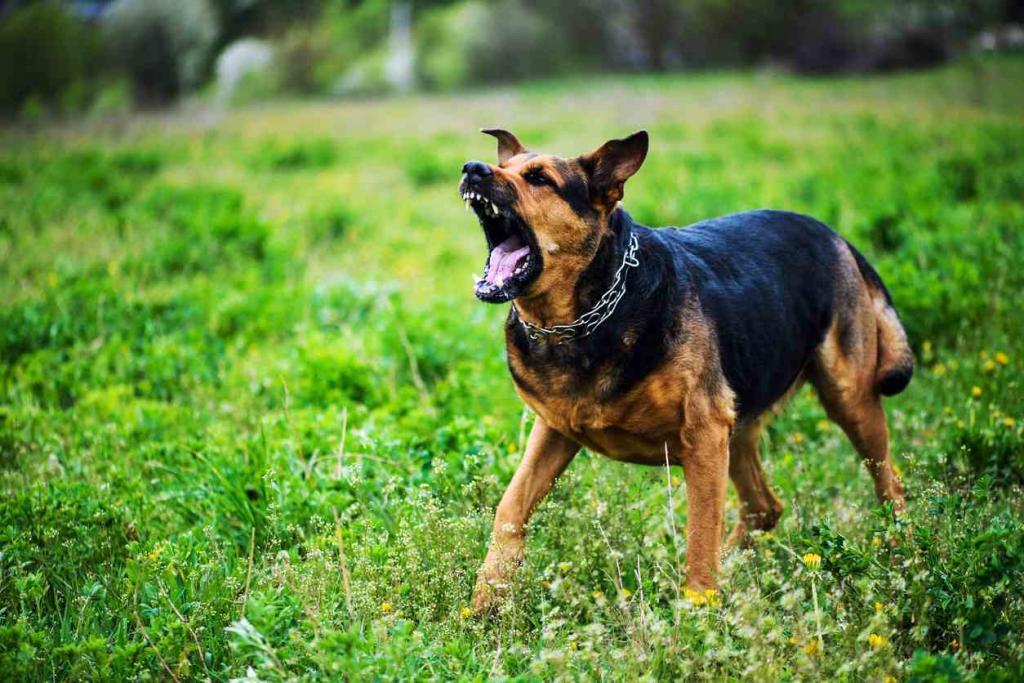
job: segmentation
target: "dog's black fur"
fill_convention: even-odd
[[[626,392],[664,361],[666,354],[685,332],[668,312],[679,309],[683,299],[694,298],[715,327],[723,373],[736,394],[739,419],[757,416],[784,396],[822,340],[832,320],[838,254],[836,233],[818,220],[792,212],[761,210],[728,215],[681,228],[652,229],[635,223],[621,207],[609,217],[614,238],[606,240],[576,286],[578,310],[588,310],[607,288],[633,233],[638,236],[640,268],[628,271],[626,292],[614,316],[590,336],[562,346],[531,342],[512,310],[506,326],[514,344],[535,369],[574,367],[582,387],[598,369],[610,366],[620,369],[603,398],[610,400]],[[878,275],[861,254],[850,246],[862,274],[892,300]],[[910,380],[912,366],[886,380],[881,387],[885,395],[899,392]],[[514,380],[529,394],[538,390],[513,373]],[[627,347],[622,340],[628,331],[636,335],[636,342]]]

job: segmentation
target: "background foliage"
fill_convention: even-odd
[[[214,124],[162,117],[1,134],[0,173],[0,679],[82,679],[550,678],[677,679],[1019,680],[1024,674],[1024,511],[1023,270],[1024,179],[1023,62],[973,61],[926,74],[811,81],[769,73],[600,78],[526,86],[458,97],[432,96],[344,104],[295,104],[233,113]],[[497,501],[519,458],[530,421],[506,376],[499,328],[506,309],[476,303],[469,288],[486,255],[475,219],[463,213],[455,188],[465,158],[493,158],[493,140],[474,131],[498,122],[538,149],[570,155],[643,126],[652,131],[652,153],[627,190],[626,205],[640,222],[679,225],[726,212],[769,206],[807,212],[828,222],[868,254],[888,283],[913,339],[920,367],[908,392],[888,402],[894,454],[910,491],[907,526],[894,526],[877,506],[852,449],[806,392],[767,431],[764,459],[788,511],[775,533],[728,557],[716,604],[692,605],[679,597],[685,506],[678,476],[581,455],[534,519],[526,562],[507,609],[491,621],[464,615]],[[801,561],[807,552],[821,555],[819,570]]]
[[[396,7],[410,10],[413,85],[437,91],[568,74],[616,71],[655,71],[769,65],[806,73],[868,72],[934,66],[956,56],[986,50],[1019,50],[1024,46],[1024,6],[1017,0],[782,0],[768,3],[758,0],[9,0],[0,3],[0,113],[34,121],[53,115],[107,114],[127,110],[133,101],[147,107],[166,105],[191,94],[238,102],[284,95],[355,95],[384,92],[397,86],[387,69],[397,50]],[[273,51],[272,63],[253,66],[240,89],[214,83],[216,60],[240,41],[259,39]]]

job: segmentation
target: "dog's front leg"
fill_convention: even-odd
[[[687,589],[703,596],[706,590],[715,588],[721,550],[729,459],[729,425],[718,422],[708,422],[699,429],[683,434],[681,457],[687,491],[688,520],[687,531]]]
[[[529,437],[524,456],[497,509],[490,548],[479,573],[473,599],[474,610],[478,613],[486,612],[495,606],[509,577],[521,561],[524,553],[525,526],[535,507],[551,488],[557,477],[561,474],[581,447],[549,426],[538,416]]]

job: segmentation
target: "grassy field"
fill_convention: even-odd
[[[1024,677],[1024,255],[1024,60],[965,64],[926,74],[843,80],[800,80],[772,73],[621,78],[548,83],[454,96],[337,103],[291,103],[199,122],[169,115],[0,135],[0,679],[519,679],[1020,680]],[[500,326],[507,309],[475,302],[471,278],[486,256],[475,218],[464,213],[455,188],[465,158],[494,158],[493,140],[475,132],[488,124],[505,126],[534,148],[569,155],[646,126],[653,152],[627,188],[625,205],[641,223],[665,226],[762,206],[802,211],[828,222],[866,252],[886,279],[912,339],[920,368],[907,392],[887,402],[895,456],[908,488],[908,525],[895,526],[878,506],[854,451],[806,392],[769,429],[763,448],[767,469],[787,509],[777,530],[725,558],[721,592],[711,605],[679,600],[682,547],[671,531],[686,522],[680,476],[583,455],[577,459],[530,524],[527,560],[501,613],[486,621],[467,616],[470,593],[490,532],[491,513],[519,458],[530,421],[505,372]],[[807,552],[821,555],[820,570],[801,561]],[[738,519],[732,492],[726,525]]]

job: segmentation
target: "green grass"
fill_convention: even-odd
[[[0,135],[0,679],[230,679],[251,674],[264,680],[455,678],[679,679],[1018,680],[1024,676],[1024,387],[1024,137],[1023,60],[966,64],[931,73],[866,79],[800,80],[770,73],[561,81],[453,96],[338,103],[291,103],[233,113],[212,124],[165,117]],[[474,219],[464,213],[455,188],[465,158],[493,158],[493,140],[474,131],[502,124],[539,149],[570,155],[644,126],[652,133],[652,153],[626,192],[626,205],[641,222],[664,226],[761,206],[803,211],[827,221],[867,253],[890,286],[913,340],[920,367],[907,393],[888,401],[894,453],[909,491],[908,526],[894,527],[874,502],[870,482],[850,447],[806,392],[767,431],[765,465],[788,510],[776,532],[725,558],[719,607],[679,601],[682,546],[672,535],[664,472],[617,464],[592,454],[579,457],[531,523],[527,560],[502,613],[484,622],[462,616],[489,536],[490,515],[519,458],[529,420],[507,377],[499,328],[505,309],[476,303],[470,277],[484,263],[483,243]],[[674,494],[676,527],[685,524],[685,496]],[[811,551],[824,558],[817,574],[800,562]]]

